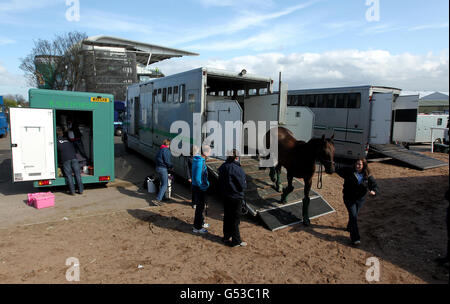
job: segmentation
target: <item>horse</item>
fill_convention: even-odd
[[[275,183],[275,189],[281,193],[281,168],[284,167],[287,171],[288,186],[282,190],[282,194],[280,203],[283,204],[287,203],[287,197],[295,188],[292,186],[293,178],[302,178],[304,182],[303,215],[303,223],[306,227],[310,225],[309,214],[309,207],[310,201],[309,194],[311,187],[313,178],[316,168],[315,164],[317,160],[324,166],[326,174],[331,174],[335,172],[334,153],[334,134],[330,139],[326,139],[324,134],[321,138],[314,138],[307,142],[301,141],[296,139],[291,131],[283,127],[274,127],[266,133],[266,144],[272,141],[278,139],[278,152],[275,166],[270,168],[270,175],[271,181]]]

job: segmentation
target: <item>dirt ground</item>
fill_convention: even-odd
[[[317,190],[337,211],[313,220],[310,228],[297,225],[274,232],[269,231],[256,219],[247,216],[243,218],[240,226],[242,238],[250,245],[244,248],[230,248],[221,244],[223,208],[212,192],[210,196],[207,219],[210,233],[204,236],[194,235],[192,229],[194,211],[189,204],[190,191],[186,184],[175,185],[174,200],[164,205],[122,210],[59,221],[0,229],[0,283],[66,283],[66,258],[77,257],[80,265],[80,283],[288,283],[366,283],[367,259],[375,256],[380,262],[380,283],[449,283],[448,270],[436,265],[432,260],[445,254],[447,237],[445,216],[448,203],[443,196],[449,185],[449,166],[423,171],[407,168],[394,161],[370,163],[371,171],[379,184],[380,196],[368,199],[360,214],[359,221],[362,245],[356,248],[350,245],[348,233],[344,231],[348,218],[342,198],[342,180],[336,174],[323,176],[323,189]],[[137,187],[122,188],[121,195],[129,195],[131,199],[137,192]],[[433,157],[449,162],[448,154],[434,153]]]

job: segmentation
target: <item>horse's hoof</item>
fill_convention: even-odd
[[[282,188],[280,187],[275,187],[275,190],[280,193],[282,192]]]
[[[304,222],[303,220],[303,224],[305,227],[309,227],[311,225],[310,220],[305,220]]]

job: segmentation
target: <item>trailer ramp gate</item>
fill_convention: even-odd
[[[370,145],[370,149],[378,153],[397,160],[407,164],[415,168],[422,170],[430,169],[444,166],[448,166],[448,163],[432,158],[414,151],[409,150],[400,145],[390,144],[382,144],[384,145],[377,144],[373,144],[375,145]]]
[[[269,170],[259,170],[259,160],[245,157],[241,158],[241,165],[246,174],[247,180],[247,189],[245,192],[245,199],[249,213],[255,216],[259,216],[269,230],[273,231],[297,224],[302,222],[302,201],[304,194],[304,184],[297,179],[293,180],[294,191],[289,195],[287,204],[280,204],[281,194],[275,190],[269,176]],[[336,211],[318,194],[312,190],[310,192],[310,205],[309,210],[310,220]],[[212,158],[207,161],[207,166],[211,175],[218,180],[218,169],[223,162],[222,160]],[[282,186],[287,187],[287,179],[286,174],[282,174]]]

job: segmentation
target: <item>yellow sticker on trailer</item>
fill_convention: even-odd
[[[91,102],[109,102],[109,98],[97,97],[91,97]]]

